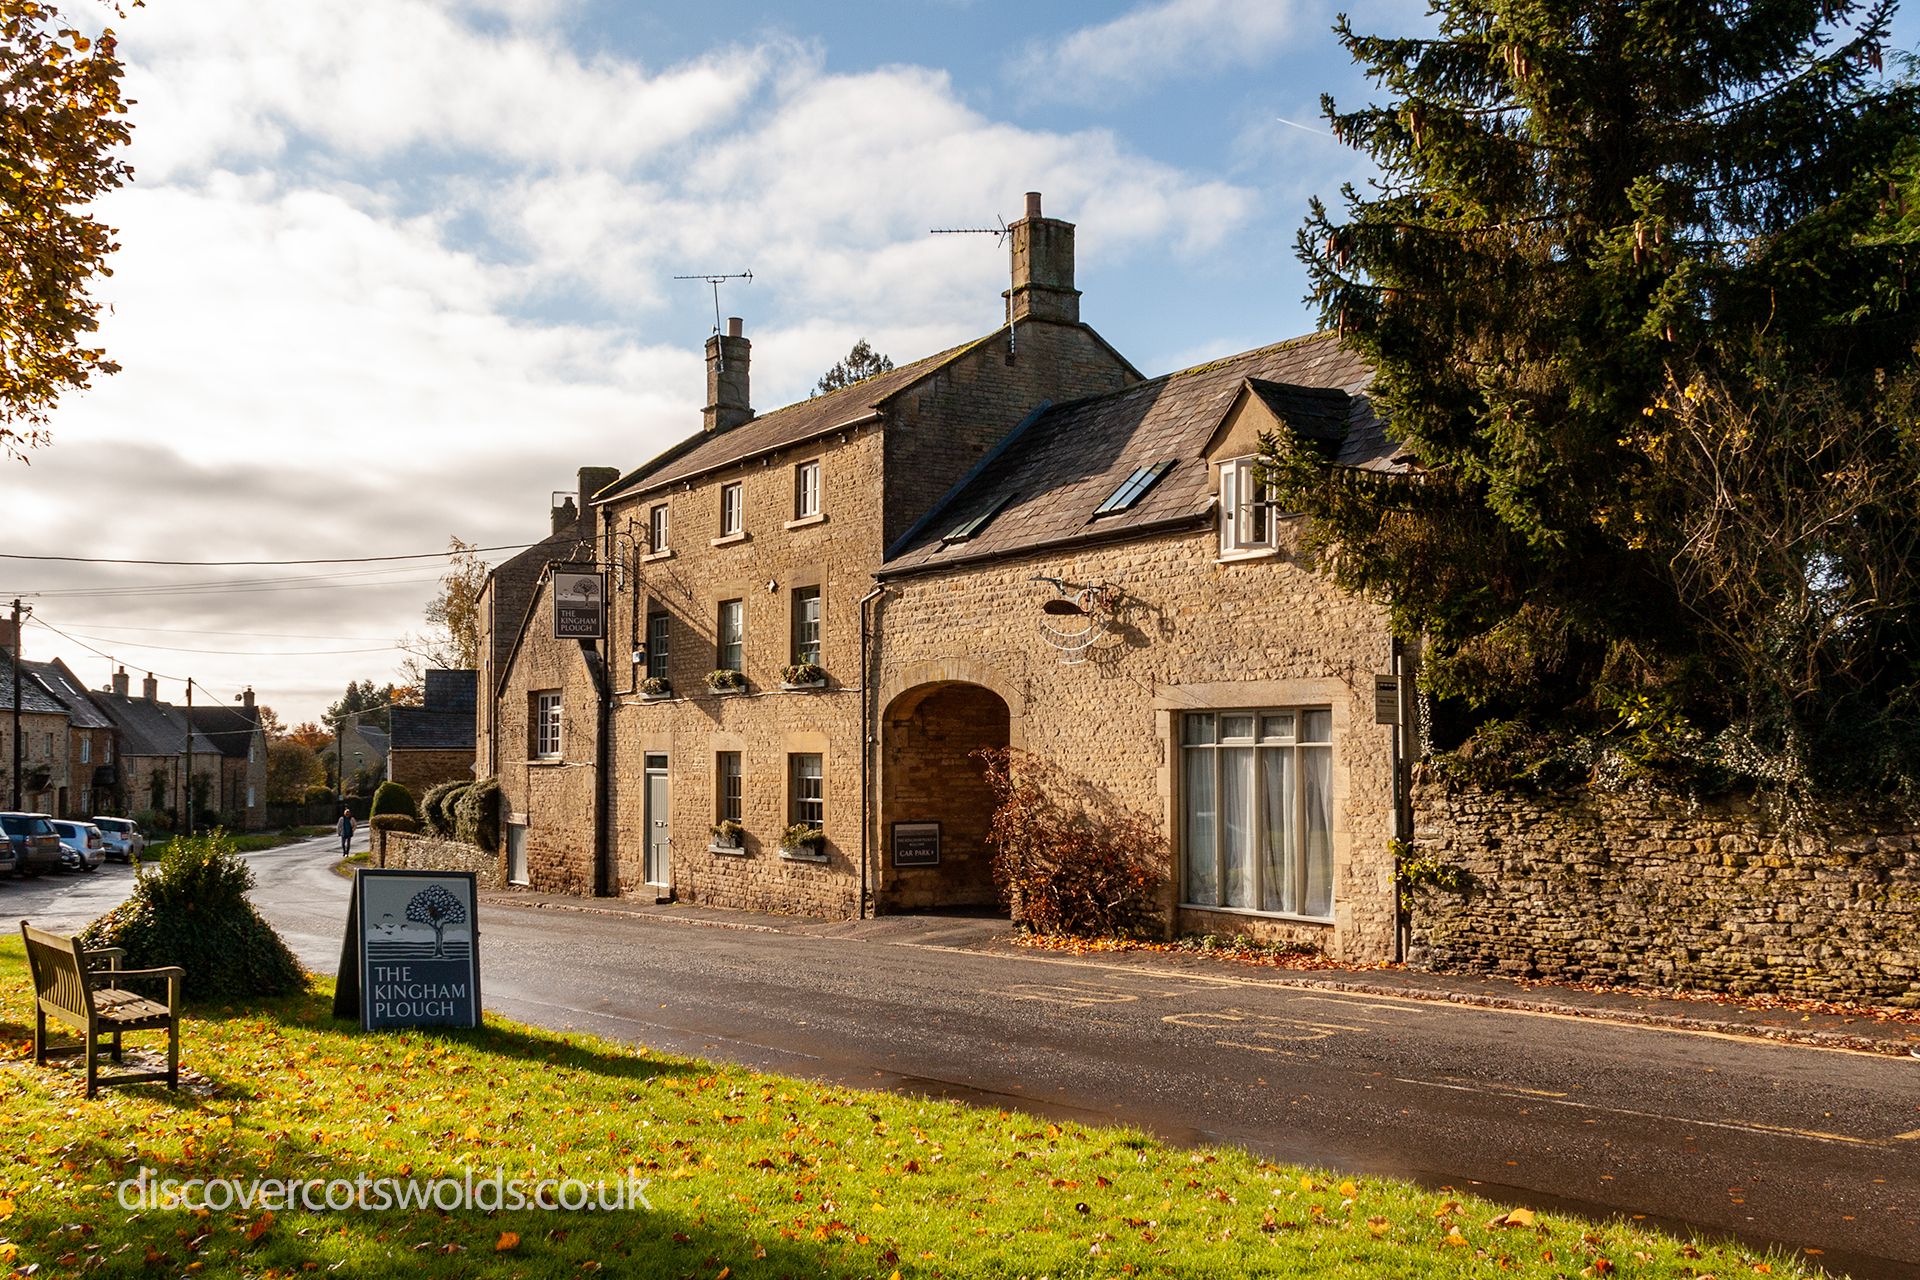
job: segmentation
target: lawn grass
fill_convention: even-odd
[[[1273,1165],[1232,1149],[1172,1150],[1132,1130],[1051,1124],[1035,1117],[809,1083],[491,1020],[479,1032],[366,1034],[333,1018],[325,982],[301,997],[197,1012],[183,1030],[183,1062],[210,1082],[209,1094],[135,1085],[86,1102],[66,1072],[19,1062],[31,1032],[20,943],[0,942],[0,1138],[0,1261],[66,1276],[202,1275],[509,1276],[881,1277],[1465,1277],[1469,1276],[1802,1277],[1796,1261],[1680,1241],[1636,1226],[1516,1213],[1465,1195]],[[143,1165],[171,1178],[459,1177],[469,1163],[483,1175],[612,1179],[639,1168],[652,1209],[623,1212],[126,1212],[115,1203],[114,1182]]]
[[[318,835],[330,834],[332,828],[292,828],[278,832],[228,833],[237,853],[252,853],[276,848]],[[170,835],[149,841],[141,861],[155,861],[180,835]]]

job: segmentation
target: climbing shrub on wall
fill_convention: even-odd
[[[1008,748],[978,752],[997,802],[988,833],[996,885],[1018,921],[1037,933],[1095,937],[1144,937],[1162,933],[1160,910],[1169,857],[1166,841],[1152,818],[1122,804],[1100,788],[1030,753]]]

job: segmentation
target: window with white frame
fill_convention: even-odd
[[[818,515],[821,509],[821,473],[819,460],[813,460],[798,464],[795,470],[795,519],[802,519]]]
[[[1275,516],[1272,486],[1259,478],[1257,458],[1247,457],[1222,463],[1219,501],[1220,523],[1220,551],[1222,556],[1257,554],[1272,550],[1275,545]]]
[[[664,503],[651,506],[649,513],[649,553],[657,553],[669,549],[668,505]]]
[[[727,537],[743,532],[744,523],[743,483],[735,482],[723,486],[721,490],[721,505],[720,536]]]
[[[717,752],[716,767],[717,821],[743,822],[743,782],[742,753],[737,751]]]
[[[532,695],[533,709],[533,754],[536,759],[559,759],[562,748],[562,711],[560,690],[539,691]]]
[[[1324,709],[1252,709],[1184,714],[1181,723],[1181,780],[1184,901],[1190,905],[1319,919],[1332,916],[1332,772],[1331,711]]]
[[[90,735],[83,735],[80,745],[80,763],[87,764],[91,762],[91,751],[92,741]]]
[[[716,638],[716,669],[743,671],[744,629],[744,602],[738,599],[719,602]]]
[[[246,790],[246,798],[245,807],[252,808],[256,806],[256,789],[253,785],[249,785]]]
[[[662,610],[647,614],[646,669],[647,677],[665,679],[668,675],[670,633],[670,615]]]
[[[824,783],[823,756],[819,754],[794,754],[789,756],[790,823],[805,824],[817,830],[824,828]]]
[[[794,588],[791,594],[791,661],[795,664],[818,664],[821,659],[821,588],[817,586]]]

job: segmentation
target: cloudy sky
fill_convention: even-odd
[[[1151,374],[1310,330],[1291,242],[1308,196],[1362,173],[1354,157],[1318,132],[1317,96],[1365,94],[1329,31],[1334,6],[1314,0],[1163,0],[1107,5],[960,0],[702,5],[571,0],[305,0],[263,13],[255,0],[164,0],[118,23],[134,106],[136,181],[103,208],[121,237],[102,338],[125,371],[60,408],[51,445],[0,467],[10,552],[190,560],[277,560],[432,552],[454,535],[479,545],[524,544],[545,533],[549,499],[585,463],[631,468],[698,425],[713,296],[678,273],[753,271],[721,297],[754,339],[754,403],[764,411],[798,398],[860,336],[901,362],[994,328],[1000,321],[1007,255],[991,236],[928,236],[929,228],[1013,220],[1028,189],[1044,191],[1048,213],[1077,222],[1084,317]],[[29,628],[28,656],[61,656],[94,686],[112,669],[81,643],[162,675],[162,697],[179,700],[185,675],[221,699],[250,684],[289,721],[313,717],[353,677],[392,678],[442,564],[228,569],[71,567],[0,561],[0,599],[25,593],[39,618],[75,638]],[[1416,0],[1348,4],[1360,26],[1408,30],[1425,10]],[[67,0],[71,14],[99,25],[91,0]]]

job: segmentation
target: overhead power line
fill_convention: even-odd
[[[0,553],[0,559],[32,561],[116,565],[181,567],[258,567],[366,563],[445,558],[457,554],[475,554],[484,552],[524,550],[536,544],[509,544],[497,546],[464,548],[460,551],[445,549],[433,552],[392,555],[281,560],[171,560]]]

